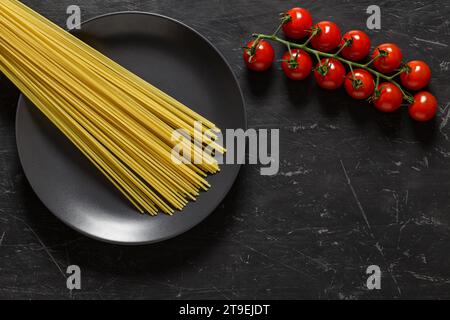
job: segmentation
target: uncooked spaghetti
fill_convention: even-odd
[[[172,215],[175,209],[181,210],[191,200],[196,200],[201,190],[207,190],[210,186],[206,180],[207,174],[213,174],[220,170],[217,162],[210,153],[205,152],[206,146],[222,153],[226,150],[215,141],[219,131],[214,124],[176,100],[132,73],[18,1],[14,0],[1,0],[0,5],[0,69],[22,92],[109,180],[140,212],[155,215],[160,211]],[[172,150],[178,143],[190,150],[190,156],[199,158],[203,161],[185,161],[178,163],[173,161]],[[192,139],[173,140],[173,131],[182,128],[190,137],[200,133],[205,140],[200,144]],[[197,121],[202,126],[194,126]]]

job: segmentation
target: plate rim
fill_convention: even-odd
[[[20,93],[16,108],[15,125],[15,138],[19,161],[25,176],[30,186],[33,191],[49,212],[65,225],[89,238],[113,245],[134,246],[147,245],[162,242],[179,236],[189,231],[200,224],[214,212],[226,198],[236,181],[242,167],[242,164],[235,164],[237,169],[230,184],[225,188],[220,200],[201,220],[185,229],[171,235],[154,240],[142,241],[124,241],[107,239],[87,232],[81,229],[69,222],[63,219],[48,206],[46,200],[41,198],[35,187],[28,177],[27,171],[23,165],[22,156],[19,146],[19,128],[18,124],[19,114],[18,110],[25,98],[24,94],[19,91]],[[180,25],[197,35],[211,47],[219,56],[224,63],[231,74],[238,90],[242,105],[244,121],[244,130],[248,129],[248,122],[246,104],[242,90],[237,77],[230,64],[223,55],[211,41],[196,30],[185,23],[173,18],[157,13],[141,11],[118,11],[99,15],[81,22],[81,26],[87,23],[112,16],[128,14],[132,14],[150,16],[156,17],[170,21]]]

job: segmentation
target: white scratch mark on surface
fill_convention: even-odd
[[[398,224],[399,220],[399,197],[397,193],[395,192],[394,191],[393,195],[396,205],[395,205],[396,221]]]
[[[427,264],[427,259],[425,255],[426,254],[421,254],[419,257],[423,263],[423,264]]]
[[[239,242],[238,243],[240,244],[245,248],[254,252],[258,254],[272,262],[276,263],[290,270],[307,276],[311,278],[313,278],[312,276],[306,273],[301,270],[289,265],[282,262],[278,260],[272,258],[266,254],[257,250],[256,249],[252,247]]]
[[[395,175],[400,173],[400,171],[396,170],[388,170],[385,172],[389,175]]]
[[[291,127],[291,131],[294,133],[297,133],[299,131],[309,130],[313,130],[319,127],[317,123],[314,123],[314,124],[306,126],[302,125],[295,125]]]
[[[28,228],[33,234],[40,244],[51,260],[56,266],[57,268],[64,278],[66,278],[66,276],[59,264],[51,253],[49,249],[48,249],[40,238],[37,234],[31,227],[27,225]]]
[[[450,283],[450,279],[443,278],[437,277],[433,277],[416,273],[411,271],[405,271],[408,273],[418,280],[422,280],[426,281],[431,282],[445,283],[446,284]]]
[[[367,225],[369,231],[369,235],[371,236],[373,240],[376,240],[375,236],[373,232],[370,224],[364,209],[351,182],[346,169],[342,160],[340,160],[341,165],[349,187],[358,206],[362,216],[364,220]],[[394,283],[399,294],[402,295],[402,291],[394,274],[392,269],[392,265],[387,264],[386,257],[384,253],[383,248],[378,241],[375,245],[377,250],[380,254],[384,261],[386,265],[388,265],[387,270],[391,278]]]
[[[305,175],[310,173],[311,171],[312,170],[300,169],[299,170],[286,172],[280,172],[279,175],[287,177],[290,177],[298,175]]]
[[[397,249],[400,250],[400,243],[402,235],[403,232],[406,227],[411,221],[412,220],[410,220],[406,221],[401,227],[400,226],[399,233],[397,241]]]
[[[424,156],[423,159],[422,163],[425,168],[429,168],[429,162],[428,157]]]
[[[0,247],[2,245],[6,232],[3,232],[2,236],[0,238]]]
[[[342,168],[347,181],[347,183],[350,189],[357,204],[363,218],[366,224],[371,235],[373,236],[372,229],[364,209],[361,203],[353,186],[349,177],[346,169],[342,160],[340,160],[341,166]]]
[[[399,294],[400,295],[402,295],[402,291],[399,285],[396,277],[394,276],[393,271],[393,265],[391,264],[390,266],[389,264],[388,271],[396,287]]]
[[[448,47],[448,45],[447,44],[435,41],[428,40],[416,37],[413,38],[417,41],[418,41],[431,44],[440,46],[444,47]]]
[[[434,150],[439,153],[439,154],[445,158],[450,158],[450,152],[441,147],[435,147]]]
[[[298,250],[294,249],[294,251],[302,256],[308,260],[312,261],[314,263],[323,268],[324,272],[325,270],[326,272],[331,270],[337,273],[337,270],[331,267],[329,264],[322,261],[318,259],[316,259]]]
[[[398,279],[394,276],[392,264],[391,264],[387,266],[387,269],[387,270],[391,278],[394,283],[399,294],[400,295],[402,295],[402,292],[397,280]],[[378,250],[381,256],[384,260],[386,264],[387,265],[386,259],[383,248],[378,241],[375,245],[376,249]]]
[[[33,235],[47,254],[52,262],[54,263],[59,271],[66,280],[66,276],[65,274],[48,248],[43,242],[36,232],[30,227],[26,221],[13,215],[5,213],[2,213],[6,215],[7,215],[16,220],[22,222]]]
[[[409,190],[406,190],[405,201],[405,207],[407,207],[409,198]]]
[[[225,295],[222,291],[217,288],[218,287],[213,286],[213,288],[216,292],[220,294],[227,300],[231,300],[230,298]]]

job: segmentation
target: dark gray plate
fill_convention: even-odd
[[[69,226],[91,237],[108,242],[127,244],[145,244],[164,240],[185,232],[206,218],[223,200],[237,177],[240,165],[224,165],[220,173],[209,178],[212,187],[210,191],[201,194],[197,202],[191,203],[182,211],[171,217],[161,214],[155,218],[137,213],[122,196],[58,130],[25,98],[21,97],[18,104],[16,124],[17,146],[24,171],[33,189],[49,210]],[[83,24],[81,31],[75,33],[82,39],[116,61],[212,120],[222,129],[233,128],[246,128],[246,121],[243,98],[237,82],[228,64],[212,44],[193,29],[173,19],[158,15],[134,12],[124,12],[97,17]]]

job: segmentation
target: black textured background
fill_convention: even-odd
[[[330,93],[317,90],[313,81],[295,83],[285,80],[278,67],[262,75],[249,74],[242,65],[240,47],[252,32],[271,32],[277,24],[277,14],[295,5],[297,1],[215,0],[134,0],[26,0],[27,4],[61,25],[65,25],[67,5],[80,4],[84,20],[109,12],[132,10],[156,12],[175,18],[195,28],[213,42],[229,61],[241,84],[247,104],[249,128],[280,128],[280,173],[273,177],[261,177],[257,166],[245,166],[233,190],[218,210],[199,226],[178,238],[159,244],[140,247],[123,247],[104,244],[84,237],[66,227],[49,213],[32,192],[20,167],[15,145],[14,120],[18,91],[0,75],[0,298],[113,298],[195,299],[200,298],[234,299],[333,298],[450,298],[450,133],[447,124],[450,114],[450,77],[449,26],[450,8],[447,1],[301,1],[302,6],[309,8],[316,20],[333,20],[345,29],[365,29],[366,7],[377,3],[382,9],[382,30],[369,33],[375,43],[393,41],[401,46],[407,59],[418,58],[428,61],[434,73],[431,88],[441,102],[437,120],[427,124],[416,124],[409,120],[405,109],[392,115],[379,114],[367,104],[351,101],[342,91]],[[380,265],[383,273],[381,291],[368,291],[365,286],[365,269],[372,264]],[[82,268],[82,291],[66,290],[65,270],[72,263]]]

